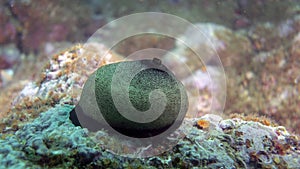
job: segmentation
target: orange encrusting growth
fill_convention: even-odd
[[[199,129],[208,129],[210,125],[209,121],[202,119],[201,119],[197,121],[197,124],[196,124]]]

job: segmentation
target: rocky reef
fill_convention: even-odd
[[[300,129],[300,75],[300,50],[300,26],[299,4],[292,0],[285,3],[277,0],[270,2],[257,0],[219,1],[193,1],[193,6],[184,1],[131,1],[126,4],[115,1],[88,1],[93,5],[88,6],[79,2],[73,4],[67,1],[13,1],[7,0],[0,3],[0,12],[5,14],[0,16],[0,168],[194,168],[286,168],[297,169],[300,165],[300,143],[299,139]],[[84,84],[90,75],[101,66],[120,61],[131,53],[146,48],[158,48],[176,53],[181,58],[176,58],[166,55],[163,59],[174,67],[185,85],[199,90],[200,97],[190,102],[193,111],[197,112],[197,117],[185,117],[182,129],[184,136],[169,150],[156,156],[141,158],[133,158],[117,155],[105,148],[110,145],[116,149],[131,149],[130,145],[123,147],[104,130],[92,132],[84,128],[74,126],[69,119],[69,112],[78,104]],[[212,89],[208,71],[218,74],[213,59],[205,63],[195,62],[196,57],[192,50],[170,37],[150,35],[130,37],[110,50],[102,43],[94,43],[87,45],[73,43],[86,40],[85,39],[107,21],[134,12],[152,11],[161,11],[175,14],[195,23],[199,30],[205,33],[207,39],[203,39],[188,28],[185,33],[179,36],[188,41],[207,58],[212,58],[214,53],[208,46],[207,38],[213,43],[226,72],[227,90],[226,104],[223,114],[213,114],[210,106],[219,106],[217,102],[212,105]],[[179,61],[185,62],[196,76],[196,80],[182,73],[183,68]],[[39,8],[45,8],[45,12],[41,12]],[[140,151],[148,151],[147,146]],[[199,10],[198,6],[204,9]]]
[[[18,94],[8,112],[2,119],[1,128],[0,150],[1,154],[1,166],[15,168],[61,168],[80,167],[92,168],[96,167],[111,168],[190,168],[195,167],[212,168],[297,168],[300,163],[299,140],[297,136],[290,133],[283,127],[275,124],[267,118],[237,115],[229,119],[217,115],[209,114],[195,118],[185,118],[183,125],[192,125],[191,130],[183,130],[186,135],[170,150],[160,155],[147,158],[132,158],[115,155],[103,147],[108,144],[118,148],[118,141],[110,138],[106,132],[101,130],[95,133],[89,131],[83,128],[74,126],[69,119],[69,113],[77,103],[84,83],[88,76],[101,65],[121,60],[120,56],[112,52],[105,58],[101,57],[101,52],[106,50],[105,46],[98,44],[91,44],[87,51],[81,44],[53,56],[49,62],[44,68],[38,80],[26,84],[24,89]],[[98,49],[97,56],[90,53],[91,49]],[[80,55],[83,51],[88,53]]]
[[[130,158],[115,155],[102,148],[108,138],[106,131],[99,131],[91,137],[88,131],[79,127],[75,127],[69,119],[69,113],[74,106],[65,104],[58,105],[41,114],[35,120],[25,125],[13,135],[1,134],[0,145],[1,166],[5,168],[48,168],[52,167],[59,168],[93,168],[95,167],[106,168],[190,168],[194,167],[215,168],[297,168],[300,162],[299,153],[299,141],[297,136],[289,134],[283,126],[268,126],[258,122],[241,120],[237,118],[223,120],[220,116],[208,114],[200,118],[192,119],[186,119],[188,124],[193,124],[192,131],[185,131],[187,134],[183,139],[178,141],[177,145],[170,150],[158,156],[147,158]],[[111,144],[119,144],[114,140],[110,139]]]

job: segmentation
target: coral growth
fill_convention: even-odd
[[[242,0],[222,2],[218,0],[208,1],[141,1],[137,2],[103,1],[90,1],[93,5],[89,6],[78,1],[74,2],[57,0],[51,1],[42,0],[41,1],[0,1],[0,90],[0,166],[6,168],[122,168],[293,168],[299,168],[300,164],[299,140],[298,136],[290,133],[300,134],[300,84],[300,59],[300,26],[299,7],[294,0],[286,2],[275,0],[270,3],[259,0]],[[78,102],[83,85],[91,73],[103,65],[123,59],[121,55],[128,55],[135,51],[150,47],[156,47],[173,52],[180,57],[174,58],[169,55],[163,57],[164,61],[170,63],[185,85],[192,88],[201,95],[197,99],[191,97],[192,111],[198,112],[198,117],[186,116],[182,128],[186,136],[167,152],[151,157],[134,159],[113,154],[105,146],[129,150],[133,147],[121,147],[119,142],[102,130],[94,133],[73,125],[69,119],[69,113]],[[150,11],[166,12],[180,16],[194,22],[202,22],[195,25],[205,34],[205,38],[189,29],[181,37],[186,38],[207,60],[202,60],[189,48],[168,37],[151,35],[130,37],[113,48],[120,55],[110,52],[104,57],[108,49],[101,44],[76,45],[53,55],[41,71],[40,68],[47,56],[60,47],[69,45],[75,41],[82,41],[108,20],[134,12]],[[211,105],[212,91],[216,90],[211,83],[208,71],[218,75],[218,70],[215,66],[214,51],[218,54],[224,66],[228,88],[224,117],[210,114],[212,107],[221,105]],[[184,73],[184,63],[188,66],[196,79]],[[212,42],[216,50],[212,50],[208,40]],[[214,23],[203,23],[207,21]]]
[[[68,118],[69,112],[74,106],[66,105],[56,105],[55,108],[50,109],[46,112],[42,113],[33,121],[25,125],[13,135],[5,134],[1,134],[0,145],[1,166],[13,168],[18,167],[54,167],[58,168],[83,167],[87,168],[91,167],[120,168],[163,168],[167,167],[176,168],[190,168],[194,167],[221,168],[297,168],[300,163],[299,141],[297,137],[288,133],[284,127],[274,127],[266,126],[258,122],[244,121],[237,118],[224,120],[220,117],[215,115],[207,115],[199,119],[186,119],[190,123],[194,123],[205,120],[211,125],[209,130],[199,129],[196,125],[190,130],[186,132],[186,137],[179,141],[176,146],[169,151],[157,156],[141,159],[140,158],[134,159],[115,155],[102,148],[103,145],[109,137],[105,131],[99,131],[98,135],[103,136],[91,139],[97,135],[91,135],[86,129],[82,129],[74,126]],[[110,138],[110,144],[117,144],[116,140]]]
[[[28,84],[18,94],[11,102],[11,107],[7,102],[8,108],[1,110],[1,116],[5,117],[1,123],[1,132],[7,132],[11,130],[18,130],[17,126],[22,124],[30,119],[37,117],[39,113],[48,109],[59,103],[65,103],[76,104],[78,100],[84,83],[90,74],[103,64],[107,63],[114,60],[119,60],[116,56],[109,53],[104,58],[104,53],[106,50],[105,46],[95,44],[84,46],[92,51],[91,48],[96,49],[96,54],[92,52],[84,52],[86,51],[83,46],[79,45],[76,46],[53,56],[48,62],[40,74],[38,79],[34,81],[27,81]],[[8,88],[7,91],[12,91],[13,89]],[[14,128],[10,127],[14,126]]]
[[[246,65],[244,62],[243,67],[236,66],[235,69],[227,69],[228,86],[231,90],[228,91],[227,99],[227,103],[225,111],[226,114],[237,113],[244,113],[248,114],[257,113],[262,116],[266,116],[272,119],[278,124],[286,126],[288,130],[300,134],[299,127],[299,105],[300,101],[298,96],[299,90],[298,84],[299,74],[299,58],[298,47],[299,41],[297,32],[299,32],[299,17],[296,16],[277,25],[267,24],[258,25],[249,31],[249,36],[252,42],[253,50],[250,54],[251,58]],[[287,23],[285,30],[286,29],[285,33],[282,33],[282,24]]]

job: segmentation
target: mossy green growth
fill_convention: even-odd
[[[113,128],[119,132],[128,136],[137,137],[150,137],[162,133],[172,126],[173,124],[179,126],[181,123],[187,110],[188,102],[186,92],[182,83],[176,79],[174,75],[165,66],[161,64],[160,60],[156,59],[152,60],[144,60],[120,62],[103,66],[97,70],[95,80],[95,93],[98,106],[106,122]],[[124,117],[116,105],[117,104],[113,97],[113,92],[123,95],[124,91],[128,91],[129,101],[130,99],[129,105],[121,105],[123,110],[129,110],[136,109],[143,116],[142,112],[149,110],[151,106],[151,98],[154,90],[160,90],[165,96],[166,102],[163,113],[150,122],[137,122]],[[127,77],[116,75],[121,72],[131,74],[133,69],[138,67],[140,71],[136,73],[130,81],[129,86],[124,86]],[[152,99],[157,100],[163,99],[157,95],[152,98]],[[160,103],[154,101],[153,103]],[[154,107],[158,105],[152,105]],[[123,98],[124,96],[119,96]]]

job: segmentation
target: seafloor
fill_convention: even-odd
[[[0,154],[0,168],[194,168],[279,168],[300,169],[300,95],[300,3],[295,0],[282,1],[276,0],[251,0],[221,1],[217,0],[185,1],[178,0],[158,1],[101,1],[91,0],[87,1],[37,0],[5,0],[0,2]],[[184,81],[201,92],[200,100],[192,100],[193,111],[198,111],[198,117],[186,117],[184,125],[193,127],[188,131],[182,130],[187,135],[170,150],[162,154],[145,158],[133,158],[118,156],[106,149],[107,145],[122,149],[116,140],[110,138],[105,131],[91,132],[80,127],[75,127],[69,119],[69,113],[79,101],[82,88],[89,75],[101,66],[118,61],[135,51],[149,47],[170,50],[182,56],[200,80],[191,82],[190,77],[184,77]],[[225,109],[223,115],[215,115],[210,110],[211,89],[207,77],[207,69],[214,69],[214,63],[196,65],[191,51],[178,43],[172,38],[152,35],[132,37],[114,47],[107,56],[103,57],[108,47],[101,43],[92,44],[91,48],[97,48],[97,54],[86,52],[84,58],[80,57],[85,41],[101,26],[119,17],[132,13],[145,11],[164,12],[173,14],[186,19],[198,26],[216,46],[217,52],[225,69],[227,86]],[[186,30],[185,39],[189,39],[198,50],[207,50],[207,43],[194,32]],[[180,73],[181,67],[173,58],[169,60]]]

